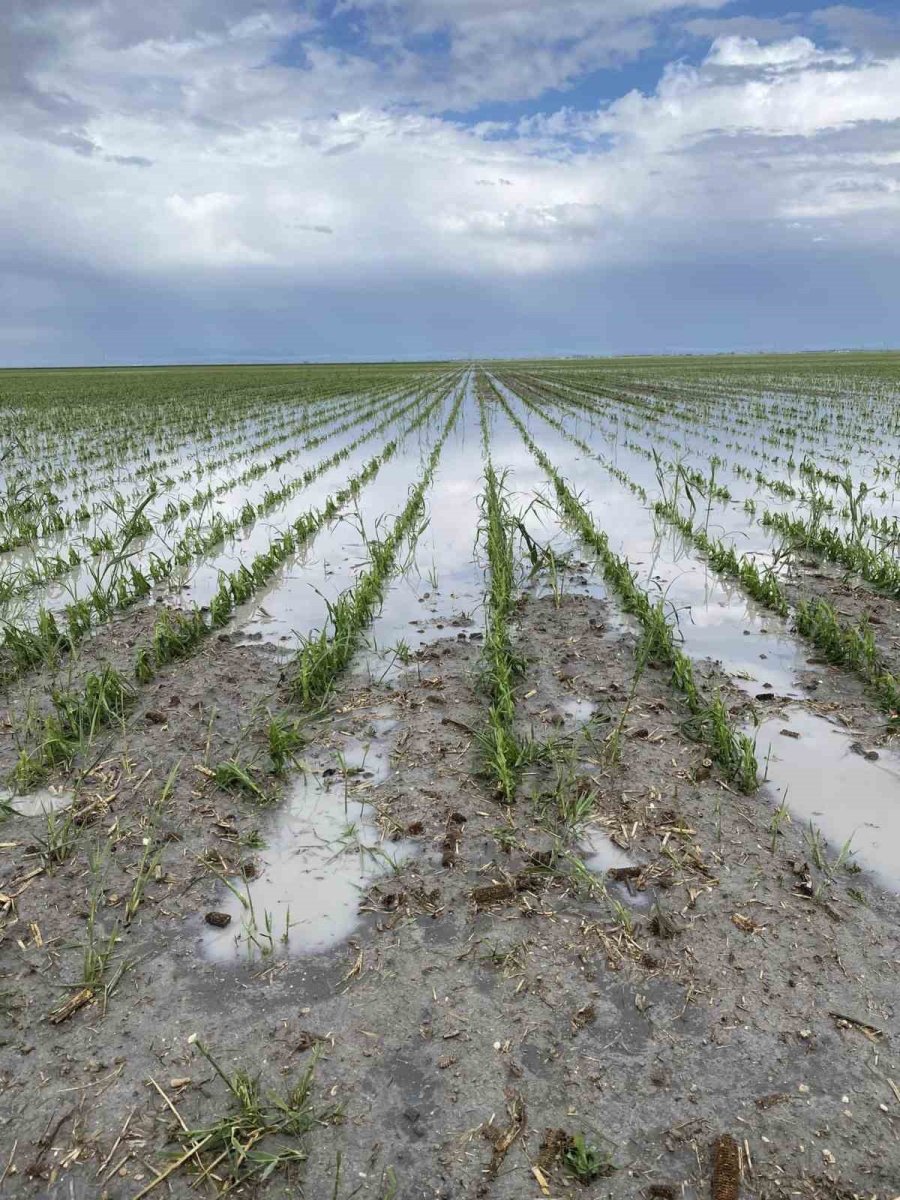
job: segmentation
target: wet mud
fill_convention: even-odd
[[[516,610],[514,640],[525,662],[516,697],[520,722],[549,752],[526,772],[514,805],[499,805],[483,773],[478,734],[486,720],[478,623],[426,641],[384,679],[367,665],[347,675],[322,714],[307,717],[283,778],[255,775],[262,794],[216,782],[215,764],[262,748],[246,713],[285,705],[281,667],[266,649],[214,639],[192,660],[166,668],[81,777],[52,854],[46,815],[13,814],[4,821],[0,900],[0,1192],[11,1197],[278,1196],[401,1198],[711,1196],[894,1197],[900,1175],[900,1065],[897,1056],[900,943],[894,840],[896,762],[879,714],[830,667],[803,668],[789,694],[758,702],[710,661],[699,673],[739,720],[772,746],[766,786],[752,797],[738,794],[688,733],[665,672],[651,663],[635,683],[635,634],[574,570],[560,594],[526,595]],[[311,1065],[310,1124],[289,1141],[306,1159],[280,1163],[264,1182],[231,1183],[227,1161],[191,1148],[236,1106],[226,1080],[245,1070],[269,1098],[297,1085]],[[792,756],[813,745],[822,771],[817,785],[792,774]],[[108,955],[102,975],[85,985],[86,946]],[[267,1134],[258,1149],[275,1155],[286,1139]]]

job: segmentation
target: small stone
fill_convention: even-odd
[[[877,750],[866,748],[860,741],[856,741],[850,744],[850,750],[869,761],[877,761],[879,757]]]

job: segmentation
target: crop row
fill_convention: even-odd
[[[164,664],[190,656],[210,633],[226,624],[235,608],[246,601],[329,520],[393,457],[399,443],[395,438],[320,509],[306,512],[272,540],[266,551],[230,573],[223,573],[208,613],[196,609],[184,613],[166,609],[157,620],[148,641],[136,649],[134,673],[139,683],[147,683]],[[25,730],[23,746],[11,781],[22,791],[32,787],[52,768],[68,764],[101,727],[121,718],[134,698],[134,687],[114,668],[107,666],[86,676],[79,691],[51,691],[51,710]],[[427,472],[388,538],[372,544],[373,564],[353,590],[338,600],[331,610],[333,635],[307,639],[297,656],[291,690],[309,701],[336,670],[338,661],[357,637],[365,612],[372,612],[401,538],[409,534],[413,511],[417,512],[447,432],[459,411],[460,397],[456,399],[445,432],[433,451]],[[445,398],[446,392],[420,413],[406,434],[423,422]]]
[[[95,625],[109,619],[113,614],[150,595],[154,585],[170,578],[176,571],[237,533],[311,483],[315,478],[347,457],[358,445],[383,431],[405,410],[391,412],[383,421],[357,439],[299,475],[276,491],[270,491],[251,513],[246,504],[233,518],[217,517],[206,529],[189,528],[169,554],[164,556],[151,553],[146,570],[134,564],[128,556],[128,549],[136,535],[133,529],[126,527],[120,547],[108,572],[97,571],[87,595],[67,605],[64,611],[66,627],[62,629],[53,614],[41,607],[32,626],[5,621],[0,646],[0,681],[8,682],[37,665],[55,662],[61,652],[71,649]],[[418,405],[416,399],[407,408]]]
[[[865,484],[855,487],[849,475],[835,476],[835,483],[847,500],[847,504],[840,512],[852,531],[848,537],[837,528],[821,525],[821,514],[835,509],[834,502],[816,492],[799,492],[787,482],[770,479],[757,470],[755,480],[783,497],[801,499],[810,506],[812,515],[809,519],[766,510],[760,519],[764,527],[778,529],[795,547],[813,550],[859,574],[868,582],[895,595],[900,579],[896,563],[895,549],[898,533],[896,519],[876,518],[862,506],[869,492]],[[680,461],[661,460],[656,449],[637,448],[643,456],[654,461],[658,480],[663,474],[678,475],[703,493],[707,500],[728,501],[731,492],[716,481],[714,473],[708,478]],[[518,386],[516,393],[521,400],[543,416],[571,440],[600,461],[604,467],[633,490],[641,487],[604,455],[572,435],[562,423],[553,419],[544,407],[538,409],[527,388]],[[743,505],[752,517],[757,513],[757,502],[749,498]],[[809,479],[818,479],[820,474],[808,465],[802,473]],[[864,539],[877,538],[887,544],[874,546]],[[719,461],[713,456],[709,461],[713,469]]]
[[[752,791],[757,785],[758,771],[752,742],[746,735],[734,729],[723,701],[719,695],[710,700],[703,696],[695,679],[691,660],[676,644],[673,630],[666,618],[662,600],[655,604],[638,584],[628,562],[612,551],[608,537],[594,522],[581,501],[575,496],[545,452],[534,442],[525,426],[499,391],[491,384],[494,396],[519,432],[526,445],[551,482],[562,514],[585,544],[596,554],[607,583],[615,591],[624,610],[636,617],[642,629],[649,659],[670,667],[672,684],[684,699],[691,714],[688,730],[698,739],[707,744],[725,771],[743,790]]]
[[[676,499],[681,486],[693,512],[697,509],[691,493],[694,480],[689,472],[681,470],[674,473],[674,495],[666,496],[662,474],[659,479],[662,496],[653,502],[653,511],[678,529],[680,533],[698,548],[714,571],[737,582],[748,595],[783,618],[793,614],[794,630],[831,662],[851,669],[862,677],[878,703],[893,719],[900,710],[900,684],[890,672],[878,652],[872,631],[865,621],[854,623],[841,618],[824,599],[802,600],[793,609],[782,584],[773,570],[763,568],[750,556],[738,553],[733,544],[710,536],[706,528],[695,525],[693,519],[680,510]],[[882,557],[873,555],[861,562],[859,545],[840,540],[826,543],[836,550],[840,545],[846,555],[845,564],[870,565],[873,579],[888,580]],[[604,461],[602,456],[582,445],[602,465],[633,490],[639,490],[619,469]],[[577,440],[543,411],[541,415],[571,440]],[[787,527],[808,535],[812,533],[802,522]],[[769,521],[776,526],[791,519],[772,514]],[[522,399],[534,411],[540,410]]]

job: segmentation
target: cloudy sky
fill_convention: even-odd
[[[3,0],[0,39],[0,364],[393,358],[899,345],[900,341],[900,10],[894,0],[823,6],[796,0],[319,0]]]

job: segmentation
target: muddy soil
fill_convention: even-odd
[[[857,622],[865,622],[870,626],[877,647],[887,670],[894,675],[900,674],[900,612],[896,600],[877,591],[859,577],[805,552],[796,558],[792,566],[792,579],[786,582],[785,589],[791,603],[795,604],[802,599],[818,598],[826,600],[842,618]]]
[[[350,834],[333,852],[360,856],[359,914],[318,953],[304,954],[288,939],[242,936],[237,917],[221,932],[235,940],[234,954],[212,955],[207,914],[223,912],[234,897],[225,882],[264,876],[280,833],[278,800],[297,782],[258,772],[261,794],[219,789],[211,771],[225,757],[266,763],[261,717],[286,705],[278,662],[264,651],[213,640],[194,658],[161,671],[122,730],[111,731],[78,785],[73,818],[52,832],[45,817],[10,816],[0,827],[0,1192],[11,1197],[268,1196],[454,1200],[461,1197],[895,1197],[900,1189],[899,898],[778,810],[772,789],[739,795],[687,733],[665,673],[651,665],[633,688],[634,642],[603,603],[571,586],[560,599],[530,596],[518,608],[516,641],[527,663],[518,696],[521,721],[547,749],[511,807],[498,804],[481,770],[477,733],[485,721],[477,628],[429,644],[400,677],[376,686],[347,677],[324,714],[304,721],[300,754],[309,781],[347,811],[364,802],[379,843],[364,853]],[[265,1181],[233,1182],[228,1156],[208,1153],[202,1138],[235,1107],[224,1077],[244,1069],[271,1095],[296,1085],[313,1066],[306,1132],[241,1139],[234,1155],[291,1150],[307,1160],[279,1162]],[[817,669],[809,709],[841,717],[874,746],[886,747],[883,719],[844,673]],[[708,664],[707,685],[722,687],[737,717],[751,718],[743,698]],[[90,988],[83,981],[90,938],[107,960]],[[764,703],[766,718],[781,712],[778,698]]]

